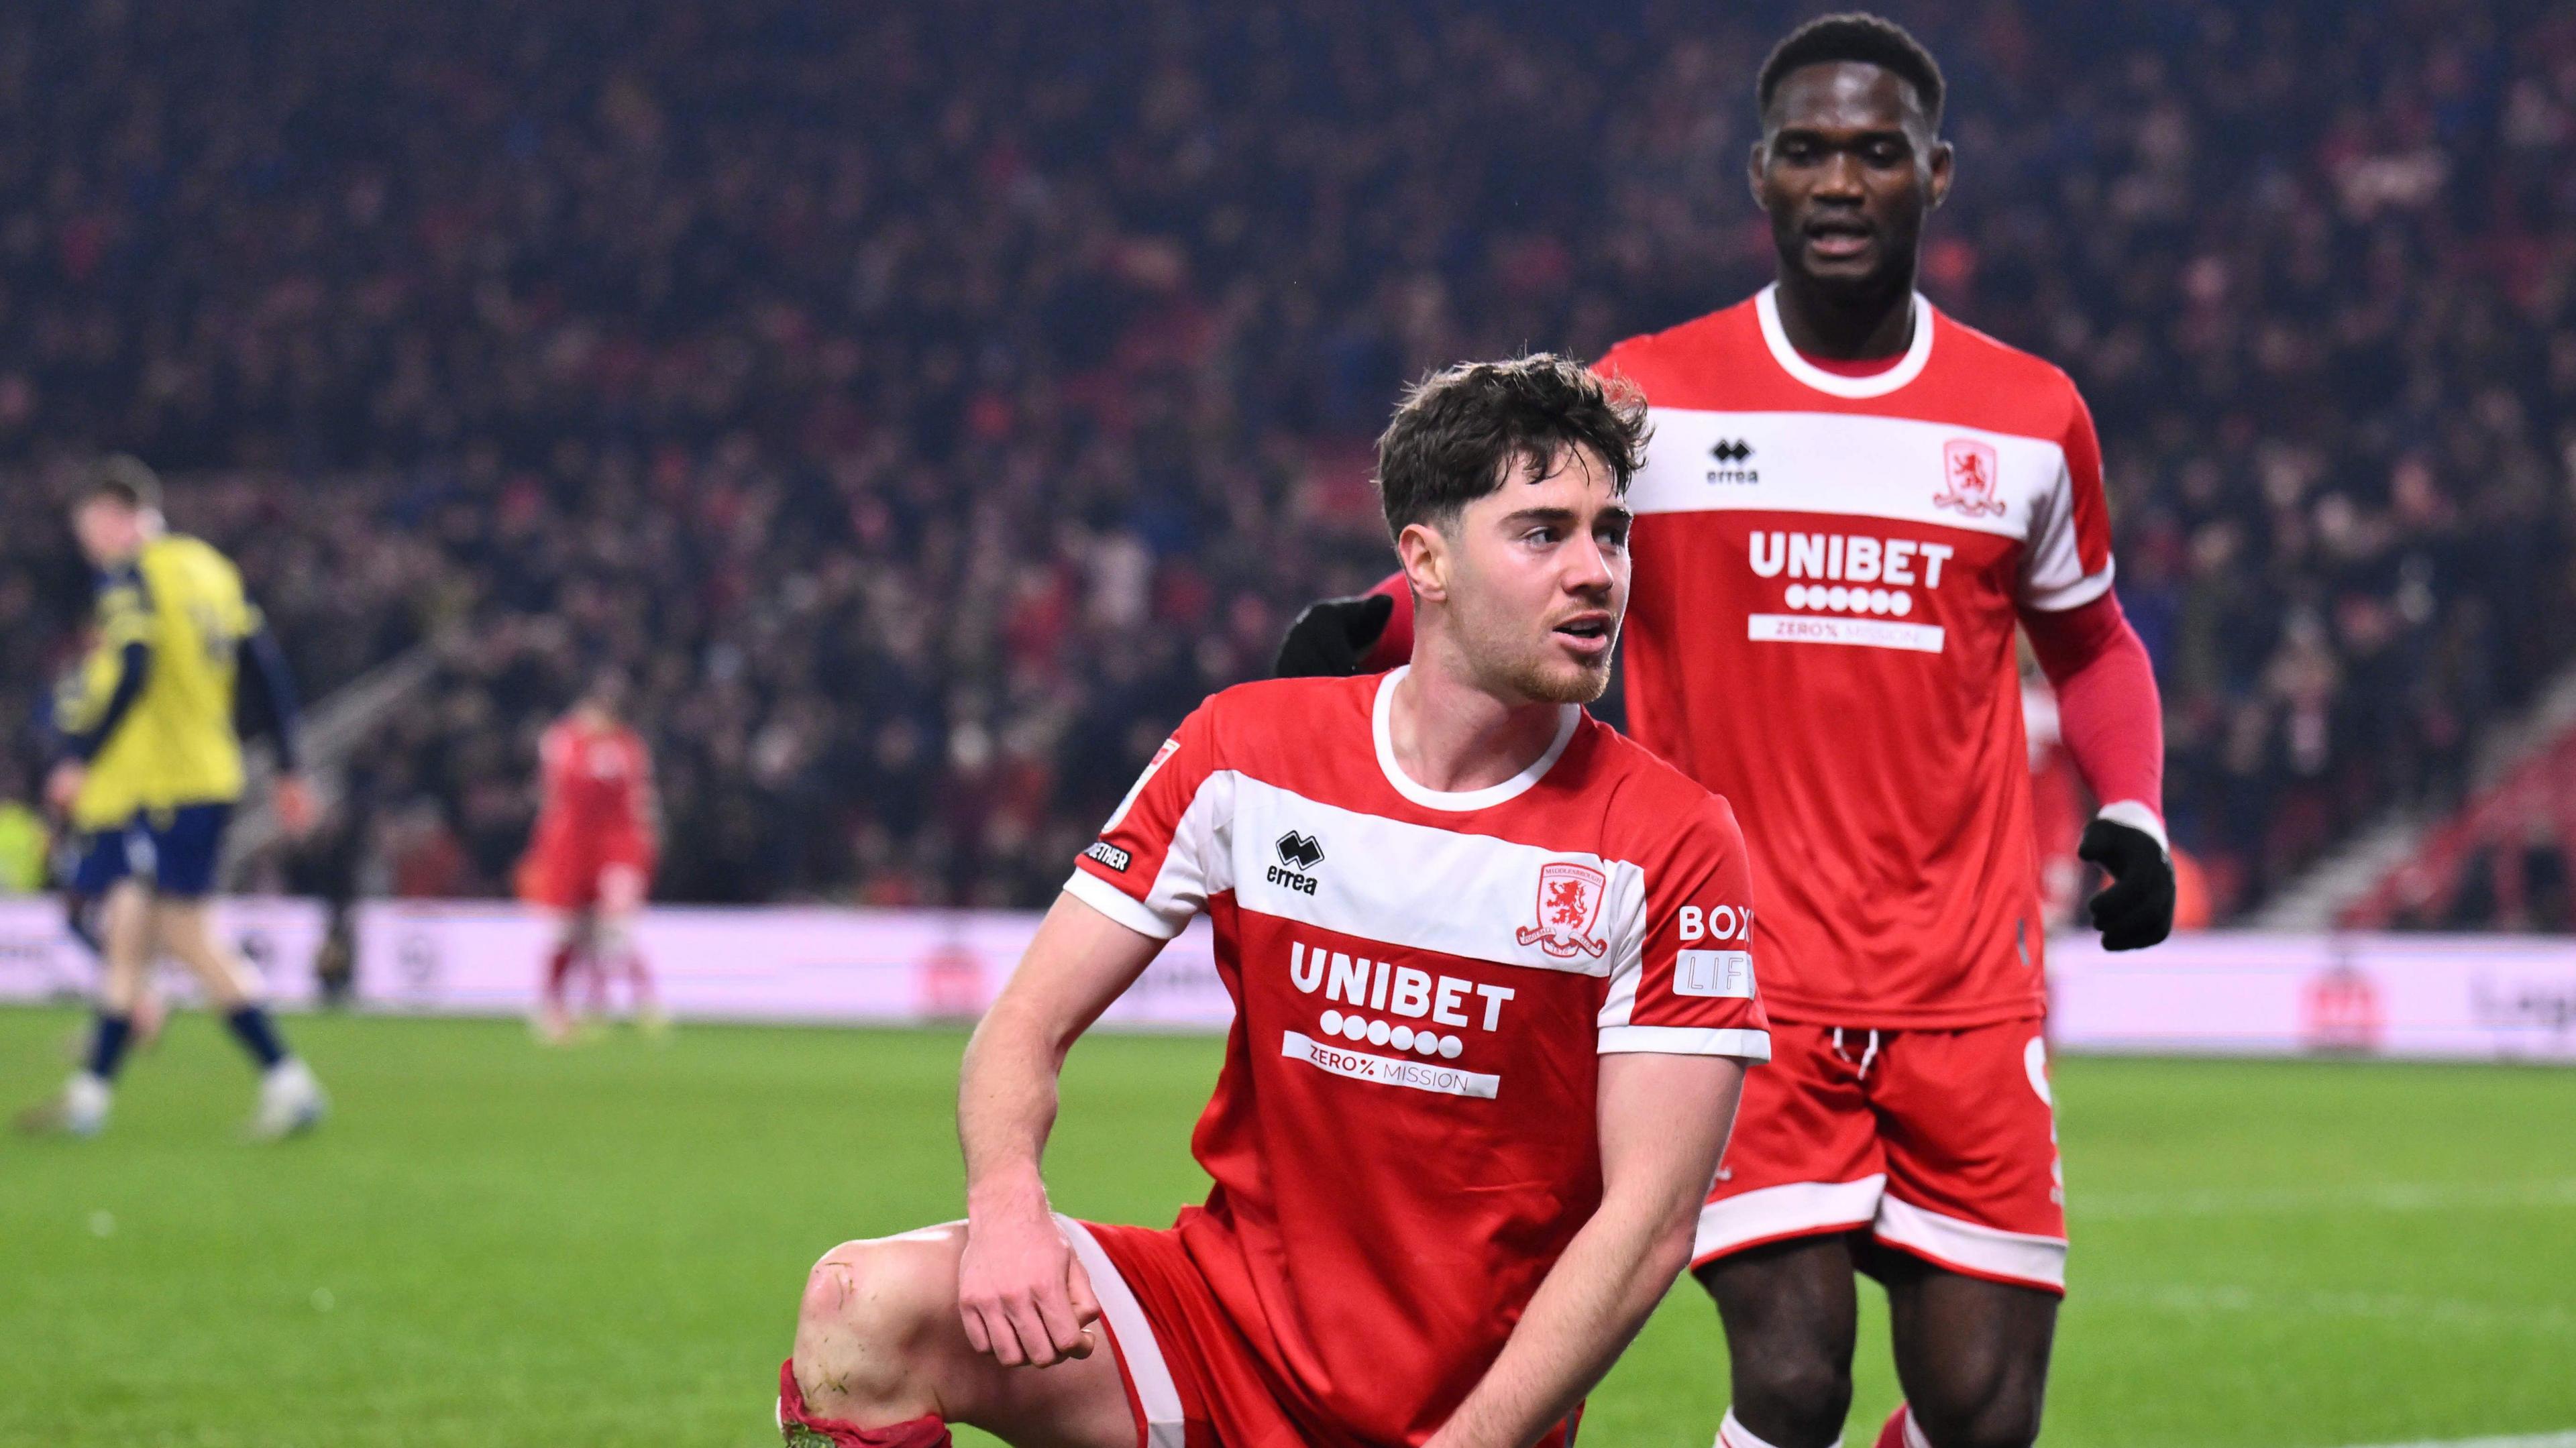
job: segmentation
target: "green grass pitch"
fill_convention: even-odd
[[[689,1028],[661,1046],[619,1034],[569,1051],[540,1051],[516,1023],[295,1018],[288,1029],[336,1095],[337,1115],[318,1136],[266,1149],[241,1140],[252,1078],[208,1020],[190,1015],[130,1068],[112,1131],[97,1142],[0,1140],[0,1445],[773,1444],[769,1395],[804,1269],[829,1244],[956,1215],[961,1201],[949,1113],[960,1034]],[[2576,1429],[2576,1070],[2073,1060],[2057,1072],[2077,1244],[2044,1441],[2055,1446],[2300,1448]],[[1127,1037],[1089,1041],[1075,1053],[1049,1172],[1060,1208],[1082,1215],[1159,1223],[1204,1186],[1184,1147],[1218,1060],[1213,1040]],[[1587,1443],[1705,1448],[1727,1395],[1714,1313],[1686,1282],[1593,1400]],[[29,1101],[60,1080],[72,1012],[0,1010],[0,1097]],[[1863,1336],[1852,1438],[1863,1444],[1896,1397],[1875,1302]]]

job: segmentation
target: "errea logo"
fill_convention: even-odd
[[[1280,836],[1273,844],[1279,862],[1270,866],[1265,877],[1268,883],[1311,896],[1316,892],[1318,881],[1312,872],[1325,858],[1319,839],[1310,834],[1304,834],[1292,828]]]
[[[1747,465],[1754,451],[1750,444],[1740,439],[1726,439],[1718,442],[1709,451],[1710,464],[1705,473],[1705,482],[1712,484],[1733,484],[1742,485],[1759,484],[1759,471]]]

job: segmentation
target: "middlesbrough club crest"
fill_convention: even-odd
[[[1539,875],[1535,924],[1519,929],[1515,938],[1523,946],[1535,944],[1548,955],[1567,960],[1579,954],[1598,957],[1606,951],[1606,942],[1595,935],[1606,892],[1606,876],[1594,867],[1568,862],[1544,864]]]
[[[1933,498],[1934,506],[1953,509],[1972,517],[2002,515],[2007,505],[1996,496],[1998,484],[1998,455],[1992,446],[1972,439],[1951,439],[1944,445],[1944,486]]]

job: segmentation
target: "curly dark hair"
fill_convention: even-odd
[[[1377,445],[1377,484],[1390,536],[1417,522],[1446,527],[1468,503],[1501,489],[1514,460],[1526,460],[1536,472],[1550,469],[1568,447],[1582,446],[1611,469],[1614,492],[1624,493],[1641,462],[1647,429],[1644,400],[1625,382],[1606,381],[1577,360],[1541,352],[1508,361],[1462,363],[1432,374],[1409,389]]]

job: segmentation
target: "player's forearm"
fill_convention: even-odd
[[[970,1219],[997,1211],[1043,1210],[1046,1198],[1040,1172],[1043,1149],[1058,1111],[1058,1077],[1065,1052],[1042,1022],[1007,997],[989,1012],[971,1039],[961,1068],[959,1118]]]
[[[1046,1204],[1038,1166],[1058,1108],[1058,1076],[1074,1042],[1141,973],[1163,944],[1113,921],[1068,893],[1057,898],[1020,964],[973,1035],[961,1069],[959,1124],[966,1165],[970,1220],[991,1211],[1041,1209]]]
[[[1694,1214],[1667,1201],[1640,1197],[1607,1200],[1578,1233],[1545,1278],[1502,1351],[1476,1387],[1429,1442],[1426,1448],[1526,1448],[1566,1415],[1604,1376],[1688,1263]]]
[[[2160,697],[2149,654],[2110,593],[2092,603],[2060,613],[2030,613],[2023,619],[2033,650],[2057,695],[2061,735],[2079,773],[2103,805],[2132,801],[2161,818],[2163,750]]]

